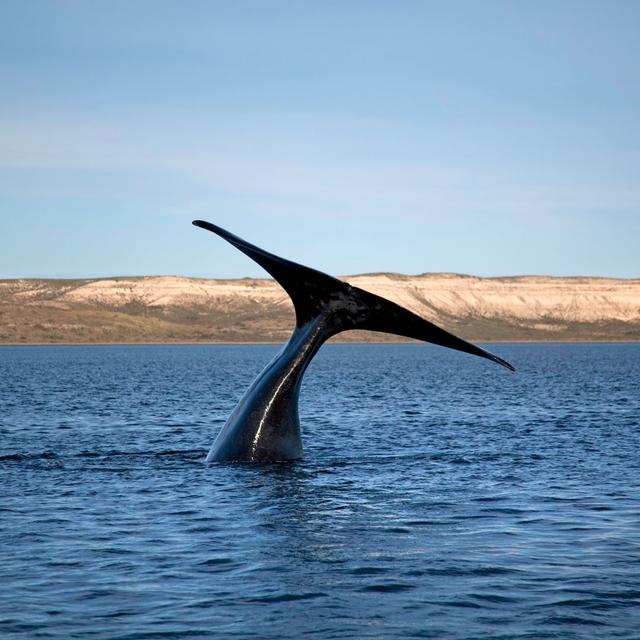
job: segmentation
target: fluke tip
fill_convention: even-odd
[[[514,366],[513,366],[508,362],[497,356],[494,356],[494,361],[499,364],[513,372],[517,371],[516,370]]]

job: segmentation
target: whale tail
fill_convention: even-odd
[[[206,221],[196,220],[192,224],[217,234],[263,267],[283,288],[289,295],[294,305],[297,326],[301,327],[311,321],[322,318],[327,338],[344,330],[359,329],[393,334],[420,340],[485,358],[514,371],[514,367],[503,359],[462,339],[457,337],[391,301],[348,284],[321,272],[277,256],[249,243],[220,227]]]

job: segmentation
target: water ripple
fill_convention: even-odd
[[[500,353],[519,365],[515,377],[465,356],[419,345],[328,345],[311,365],[302,391],[301,411],[307,459],[296,464],[203,465],[209,445],[243,389],[277,348],[272,346],[222,346],[1,348],[0,353],[0,477],[1,481],[0,636],[19,640],[32,638],[118,640],[182,638],[436,638],[441,639],[637,638],[640,625],[640,395],[640,345],[499,345]]]

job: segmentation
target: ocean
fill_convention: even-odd
[[[488,347],[518,368],[515,374],[484,360],[423,344],[330,344],[323,347],[306,373],[299,404],[306,459],[288,464],[203,464],[211,442],[247,386],[279,348],[273,345],[0,346],[0,637],[4,639],[69,638],[123,640],[201,638],[436,638],[440,639],[561,638],[640,638],[640,344],[501,344]]]

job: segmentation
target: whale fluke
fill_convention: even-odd
[[[283,287],[293,302],[297,323],[289,342],[258,377],[244,395],[216,439],[206,461],[272,461],[297,459],[303,456],[298,417],[298,396],[302,376],[309,362],[325,340],[343,331],[357,329],[389,333],[420,340],[485,358],[514,371],[508,362],[444,330],[395,303],[318,271],[272,254],[209,222],[196,220],[192,224],[217,234],[258,263]]]

